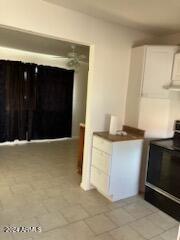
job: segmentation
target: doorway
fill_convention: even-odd
[[[41,102],[38,104],[41,105],[41,111],[34,111],[31,107],[31,112],[34,116],[28,114],[24,117],[25,125],[24,133],[22,138],[16,136],[13,138],[3,140],[0,142],[7,142],[11,145],[24,143],[28,140],[35,141],[60,141],[64,140],[68,142],[70,139],[77,142],[76,146],[78,150],[78,140],[80,132],[80,124],[85,124],[87,85],[89,62],[89,47],[84,45],[65,41],[62,41],[46,37],[39,36],[10,29],[0,28],[0,33],[3,37],[0,41],[0,49],[1,61],[11,62],[15,63],[16,62],[33,67],[34,75],[37,79],[37,74],[41,73],[40,80],[47,82],[47,76],[51,74],[49,82],[53,81],[53,74],[56,70],[62,76],[62,72],[66,72],[68,76],[73,74],[73,83],[71,82],[71,88],[68,88],[68,96],[72,95],[72,99],[67,97],[64,101],[66,106],[69,100],[70,109],[68,106],[68,114],[65,108],[65,111],[69,117],[66,116],[66,127],[61,122],[63,117],[62,115],[58,118],[53,116],[53,113],[47,112],[47,114],[42,111],[48,105],[52,108],[52,97],[56,96],[55,101],[59,99],[56,95],[63,95],[58,91],[59,82],[57,81],[57,85],[52,88],[56,91],[52,92],[49,84],[40,84],[38,89],[40,93],[45,92],[45,95],[41,94]],[[75,58],[79,60],[78,67],[70,66],[69,63],[73,58],[73,54],[75,54]],[[23,72],[23,81],[29,74],[27,70]],[[51,96],[45,99],[46,92]],[[43,88],[48,91],[41,91],[39,88]],[[59,106],[62,100],[56,104]],[[27,114],[27,112],[30,109],[25,109]],[[70,118],[72,114],[72,120]]]

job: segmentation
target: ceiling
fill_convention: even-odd
[[[11,29],[3,28],[5,27],[0,27],[0,46],[1,46],[18,49],[33,52],[46,54],[64,57],[67,57],[67,54],[72,50],[71,48],[72,44],[76,46],[76,50],[80,55],[82,54],[86,56],[85,62],[88,62],[89,54],[89,47],[82,45],[77,44],[59,40],[43,36],[39,36],[37,35],[24,32]]]
[[[144,31],[152,33],[159,35],[164,34],[176,33],[180,31],[180,0],[42,0],[52,3],[60,5],[64,7],[79,11],[89,15],[104,19],[113,22],[117,23],[131,27]]]

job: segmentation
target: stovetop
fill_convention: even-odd
[[[174,136],[171,138],[155,140],[151,141],[151,143],[165,148],[171,150],[176,151],[180,151],[180,120],[176,120],[174,126]]]
[[[152,143],[153,144],[163,147],[170,150],[176,151],[180,151],[180,140],[178,139],[173,138],[169,138],[167,139],[153,140]]]
[[[153,140],[152,143],[159,146],[169,149],[169,150],[180,151],[180,133],[178,132],[176,132],[175,131],[174,136],[173,138],[168,138],[156,140]]]

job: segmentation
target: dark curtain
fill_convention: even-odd
[[[7,140],[7,131],[6,112],[6,90],[5,86],[6,80],[6,66],[4,62],[5,61],[0,61],[0,142],[8,141]]]
[[[0,96],[4,98],[3,104],[4,108],[1,112],[1,114],[6,117],[2,117],[3,121],[5,121],[4,128],[0,128],[4,132],[4,136],[0,141],[13,141],[17,139],[20,140],[25,140],[29,137],[29,133],[32,127],[32,112],[36,106],[36,97],[35,93],[36,87],[36,77],[35,73],[36,65],[34,64],[25,64],[21,62],[15,61],[1,61],[2,78],[0,80],[3,84],[3,88],[2,92],[5,93]]]
[[[72,105],[73,89],[73,85],[74,71],[57,68],[53,67],[43,66],[38,66],[37,81],[37,86],[36,95],[37,93],[36,101],[36,105],[37,103],[36,109],[33,113],[32,134],[32,139],[49,139],[67,137],[71,137],[72,117]]]
[[[38,66],[34,64],[25,64],[24,66],[26,75],[25,80],[25,85],[24,94],[26,98],[26,137],[28,141],[30,141],[32,137],[32,129],[33,119],[33,115],[36,110],[37,104],[37,98],[36,94],[37,90],[37,72]]]
[[[0,61],[1,76],[0,77],[1,92],[0,96],[1,100],[1,117],[0,115],[1,121],[1,132],[3,132],[1,136],[1,141],[12,141],[16,139],[22,140],[26,139],[26,109],[24,95],[23,96],[24,90],[24,66],[21,62],[9,61]]]
[[[45,139],[67,137],[71,137],[72,113],[72,105],[73,83],[74,72],[58,68],[44,66],[40,66],[33,64],[26,64],[21,62],[0,60],[0,142],[17,140]]]

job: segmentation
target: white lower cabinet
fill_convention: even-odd
[[[105,174],[109,175],[110,171],[111,157],[112,156],[102,151],[97,149],[94,147],[93,146],[92,155],[92,166],[96,167],[97,168],[102,170]]]
[[[101,150],[106,153],[112,154],[112,146],[111,142],[108,141],[100,137],[96,136],[94,136],[93,139],[93,147],[95,147],[97,149]]]
[[[109,176],[105,174],[99,169],[95,167],[92,166],[91,169],[91,183],[95,185],[102,193],[106,194],[109,190]]]
[[[93,186],[101,193],[111,201],[115,201],[132,196],[138,194],[139,190],[139,181],[141,164],[141,160],[143,140],[142,139],[125,141],[114,142],[108,141],[100,137],[95,135],[93,138],[92,161],[91,168],[91,176],[90,181]]]

